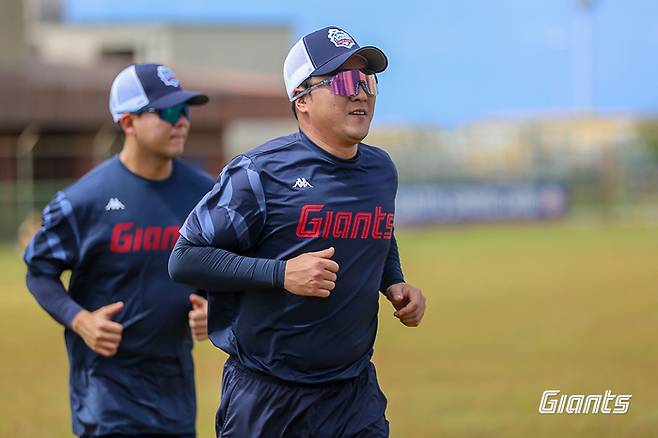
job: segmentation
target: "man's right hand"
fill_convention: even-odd
[[[335,251],[333,247],[321,251],[305,253],[298,256],[287,261],[284,276],[284,286],[286,290],[296,295],[303,296],[311,296],[325,298],[330,295],[330,291],[334,289],[339,265],[331,259]]]
[[[116,354],[122,335],[123,328],[121,324],[114,322],[111,318],[117,313],[122,310],[124,306],[123,302],[119,301],[100,308],[93,312],[85,310],[80,311],[73,319],[71,325],[74,332],[81,336],[87,345],[95,352],[103,356],[109,357]]]

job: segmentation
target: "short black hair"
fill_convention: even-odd
[[[298,117],[296,111],[296,101],[292,101],[291,104],[291,109],[294,116],[295,120],[298,120]]]

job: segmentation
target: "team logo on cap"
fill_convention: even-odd
[[[157,72],[158,76],[165,85],[170,86],[178,87],[180,85],[179,81],[172,70],[165,66],[157,66]]]
[[[329,39],[336,47],[340,47],[351,48],[355,43],[351,36],[346,32],[339,29],[329,29],[328,34]]]

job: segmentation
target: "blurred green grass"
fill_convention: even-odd
[[[405,328],[393,317],[389,302],[381,300],[380,328],[374,357],[381,385],[389,400],[388,416],[393,437],[569,437],[658,436],[658,349],[655,344],[658,325],[658,227],[591,224],[587,227],[558,223],[546,225],[495,225],[401,230],[397,233],[407,281],[423,288],[428,300],[428,310],[421,328]],[[70,437],[66,359],[61,329],[36,304],[23,286],[24,267],[14,248],[0,246],[0,267],[3,273],[3,304],[0,308],[0,386],[0,437]],[[545,389],[558,389],[567,394],[601,394],[607,389],[633,395],[628,415],[539,415],[539,398]],[[219,399],[220,372],[225,356],[206,342],[195,347],[199,413],[197,419],[199,438],[213,436],[214,413]]]

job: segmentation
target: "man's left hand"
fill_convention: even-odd
[[[396,310],[393,314],[406,326],[411,327],[415,327],[419,325],[424,315],[426,307],[426,300],[421,290],[407,283],[398,283],[388,287],[386,291],[386,296]]]
[[[190,294],[190,301],[192,304],[192,309],[189,313],[189,324],[193,338],[197,341],[202,341],[208,339],[208,335],[207,314],[208,304],[206,299],[196,294]]]

